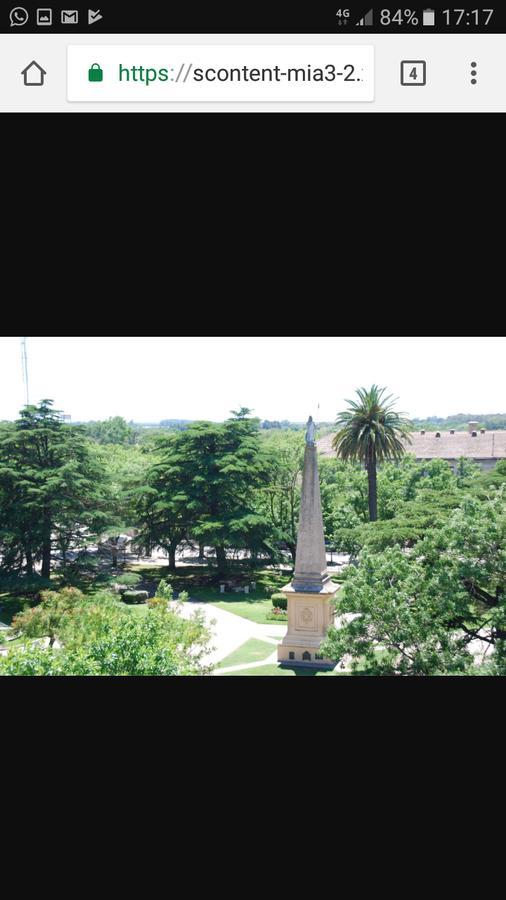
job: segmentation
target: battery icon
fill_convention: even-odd
[[[432,9],[427,9],[423,11],[423,27],[431,27],[435,26],[435,11]]]

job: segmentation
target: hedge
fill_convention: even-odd
[[[142,603],[147,602],[149,595],[147,591],[138,590],[140,591],[126,591],[122,594],[122,598],[125,603]]]
[[[280,592],[276,592],[271,596],[271,600],[273,607],[285,610],[287,609],[287,598],[285,594]]]

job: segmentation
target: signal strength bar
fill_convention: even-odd
[[[374,23],[374,11],[372,8],[356,25],[356,27],[372,27]]]

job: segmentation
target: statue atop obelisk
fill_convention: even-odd
[[[317,428],[310,415],[307,425],[300,512],[294,577],[291,583],[281,590],[287,594],[288,622],[288,633],[278,647],[278,661],[302,665],[334,667],[336,662],[324,660],[318,649],[335,617],[331,601],[339,588],[331,581],[327,568],[315,434]]]
[[[311,415],[310,415],[307,423],[306,438],[306,444],[315,445],[315,439],[316,427]]]

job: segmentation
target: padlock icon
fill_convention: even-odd
[[[103,71],[98,63],[93,63],[88,72],[88,78],[90,82],[103,82]]]

